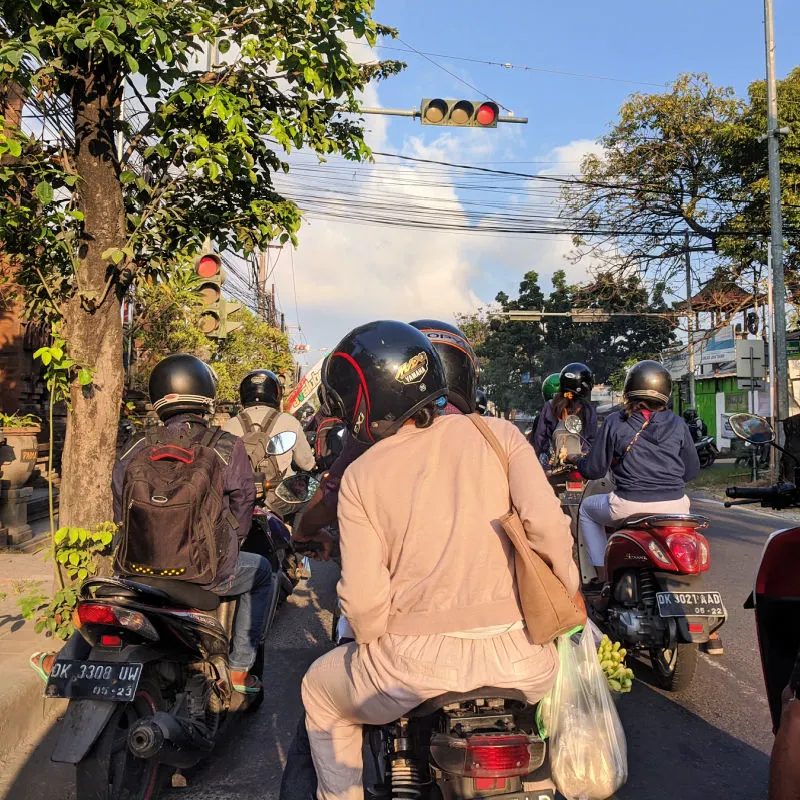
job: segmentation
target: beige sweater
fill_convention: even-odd
[[[348,468],[341,483],[338,513],[341,536],[342,574],[338,589],[343,613],[352,625],[359,643],[371,642],[387,632],[404,635],[441,634],[515,622],[522,618],[514,587],[512,546],[497,521],[509,508],[509,488],[532,545],[549,562],[572,595],[579,589],[578,572],[572,557],[573,542],[569,524],[533,450],[516,427],[509,422],[488,417],[487,421],[509,455],[509,483],[497,456],[469,419],[455,415],[439,417],[429,429],[406,425],[397,434],[376,444]]]

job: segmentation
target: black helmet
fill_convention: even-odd
[[[698,417],[698,413],[695,409],[691,408],[687,409],[683,412],[683,416],[686,422],[689,423],[695,421]]]
[[[391,436],[417,411],[438,398],[446,395],[447,387],[443,365],[430,340],[418,330],[405,323],[394,321],[376,321],[359,327],[348,334],[333,350],[322,374],[325,396],[332,412],[343,420],[358,440],[369,443]]]
[[[279,409],[283,394],[283,388],[278,377],[271,371],[264,369],[252,371],[245,376],[240,385],[239,390],[241,404],[245,407],[260,404]]]
[[[454,326],[437,320],[417,320],[409,324],[425,334],[433,344],[443,364],[448,387],[447,396],[448,401],[465,414],[473,413],[475,408],[478,373],[477,359],[471,346],[462,332]]]
[[[653,400],[659,403],[668,404],[672,393],[672,379],[670,373],[661,363],[650,360],[645,360],[637,363],[628,371],[624,385],[623,396],[626,402],[632,400],[640,399],[645,400]]]
[[[486,394],[482,390],[478,389],[476,392],[476,399],[475,403],[476,407],[476,411],[481,415],[486,415],[488,408],[488,400]]]
[[[160,419],[164,420],[180,413],[204,414],[213,412],[217,388],[217,378],[212,369],[200,359],[190,354],[174,354],[165,358],[154,367],[149,380],[149,393],[151,402]]]
[[[561,371],[559,377],[559,390],[561,394],[568,395],[588,401],[591,399],[591,394],[594,384],[593,375],[589,367],[582,363],[578,362],[574,362],[565,366]]]

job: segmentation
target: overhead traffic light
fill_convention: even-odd
[[[487,101],[457,100],[436,98],[438,99],[423,99],[421,105],[421,124],[445,126],[492,128],[498,127],[499,107],[495,102]]]
[[[225,279],[225,275],[222,269],[222,259],[217,253],[205,252],[200,255],[195,264],[195,272],[201,280],[198,290],[204,307],[200,317],[199,327],[204,334],[211,338],[221,339],[226,338],[228,334],[242,326],[245,322],[230,320],[230,316],[242,308],[241,304],[229,301],[222,294],[222,285]]]

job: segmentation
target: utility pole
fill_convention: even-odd
[[[276,294],[276,290],[274,282],[271,287],[271,291],[270,316],[269,323],[271,327],[277,327],[277,315]]]
[[[688,351],[687,349],[689,382],[689,406],[696,409],[695,368],[694,326],[692,302],[691,257],[689,234],[687,230],[684,234],[684,250],[686,293]]]
[[[267,268],[267,254],[265,250],[261,250],[258,257],[259,267],[258,292],[258,315],[264,320],[267,318],[266,313],[266,290]]]
[[[778,114],[775,66],[773,0],[764,0],[767,83],[767,131],[769,171],[771,245],[773,304],[772,317],[774,324],[773,334],[777,411],[775,426],[779,442],[782,438],[779,422],[789,417],[789,406],[788,362],[786,340],[785,287],[783,265],[783,245],[780,176]]]

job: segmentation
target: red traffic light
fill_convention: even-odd
[[[488,103],[484,103],[479,108],[476,115],[477,122],[481,125],[487,126],[496,122],[498,114],[498,109],[496,105]]]
[[[196,271],[197,275],[203,278],[210,278],[215,276],[219,273],[221,268],[219,258],[213,255],[204,255],[199,260],[196,267]]]

